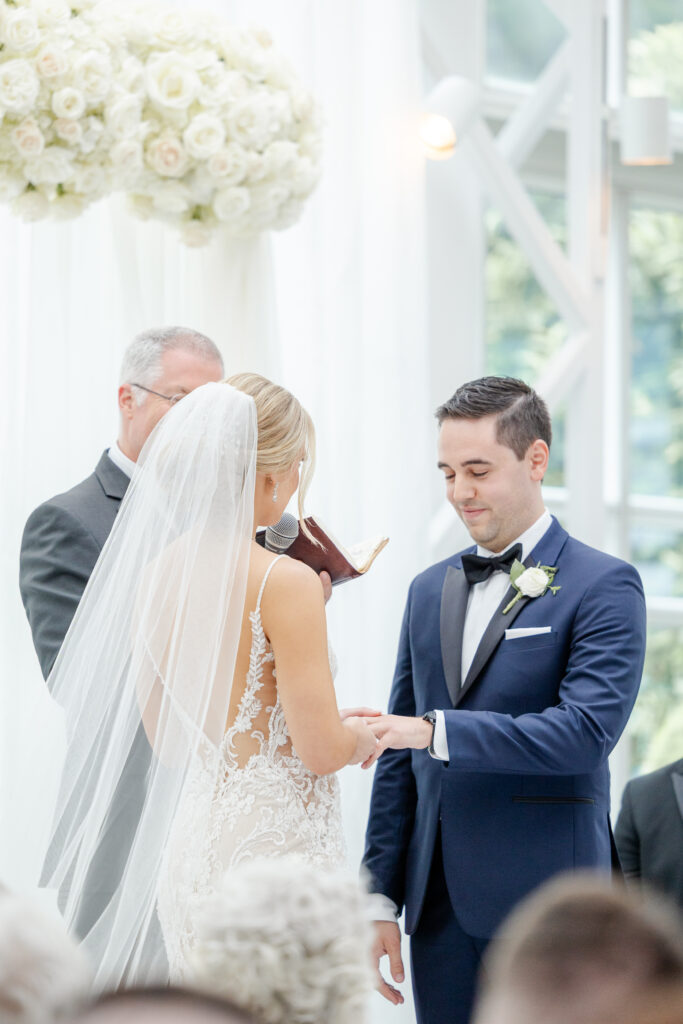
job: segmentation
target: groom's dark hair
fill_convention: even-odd
[[[550,446],[552,438],[551,420],[545,402],[530,386],[517,378],[498,376],[487,376],[466,383],[460,386],[451,398],[437,409],[435,414],[440,427],[446,419],[477,419],[493,415],[497,416],[496,435],[498,442],[512,449],[520,461],[535,440],[540,439]]]

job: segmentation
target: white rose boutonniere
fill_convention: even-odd
[[[560,590],[561,586],[553,586],[554,578],[558,570],[557,567],[540,565],[536,567],[526,567],[519,560],[515,560],[510,570],[510,581],[512,586],[517,592],[515,596],[503,610],[503,614],[507,614],[512,608],[516,604],[524,597],[533,598],[541,597],[549,590],[554,595]]]

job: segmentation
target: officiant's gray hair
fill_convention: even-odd
[[[124,354],[120,374],[120,385],[136,383],[152,388],[162,374],[162,358],[166,351],[180,349],[190,352],[207,361],[215,361],[223,368],[223,362],[221,354],[214,342],[206,336],[191,328],[180,326],[168,326],[147,329],[137,334],[129,345]],[[141,404],[146,398],[145,392],[136,389],[134,393],[137,404]]]
[[[512,449],[519,460],[523,459],[530,446],[536,439],[541,439],[550,447],[552,436],[551,419],[545,402],[533,389],[522,380],[504,376],[487,376],[466,383],[460,386],[451,398],[437,409],[435,414],[440,427],[446,419],[478,419],[493,415],[497,416],[496,425],[496,438],[499,443]]]

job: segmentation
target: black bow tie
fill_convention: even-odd
[[[499,570],[508,574],[515,560],[521,558],[522,550],[522,544],[518,543],[503,554],[499,556],[485,557],[474,554],[466,554],[462,556],[462,566],[469,585],[487,580],[495,571]]]

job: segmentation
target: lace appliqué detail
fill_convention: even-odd
[[[255,730],[254,722],[264,708],[259,693],[262,689],[264,667],[275,660],[261,623],[260,594],[257,609],[251,615],[252,640],[247,680],[234,721],[224,735],[220,750],[197,759],[190,774],[168,845],[158,893],[158,909],[169,961],[171,981],[182,981],[193,942],[192,918],[194,908],[212,893],[222,873],[248,858],[295,853],[314,864],[338,865],[344,862],[345,852],[337,776],[317,776],[307,769],[294,751],[278,697],[273,706],[266,707],[268,727],[263,731]],[[248,734],[258,747],[241,767],[235,747],[237,738]]]

